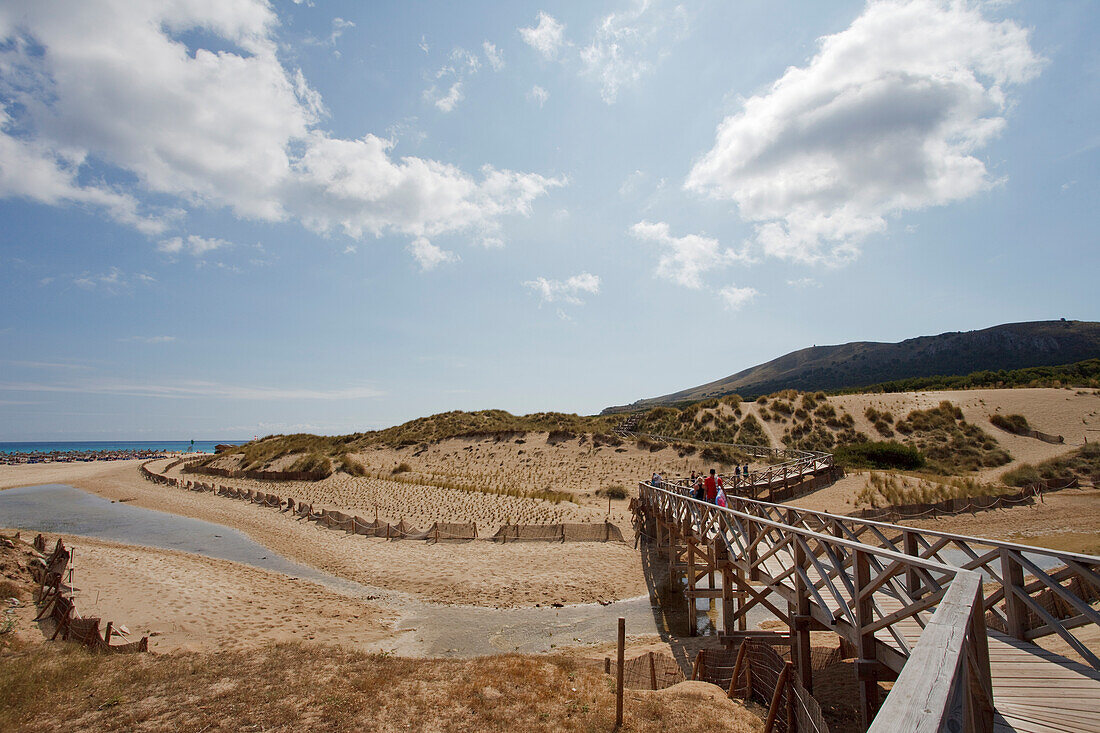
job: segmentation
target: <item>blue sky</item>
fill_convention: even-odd
[[[1096,290],[1100,144],[1100,6],[1093,2],[782,2],[435,3],[91,0],[77,3],[13,0],[0,7],[0,440],[226,438],[302,430],[335,433],[374,428],[448,409],[562,410],[582,413],[703,383],[808,345],[906,337],[1047,318],[1100,319]]]

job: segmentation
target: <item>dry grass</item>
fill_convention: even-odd
[[[1046,461],[1036,466],[1026,463],[1002,474],[1002,480],[1007,484],[1013,486],[1025,486],[1037,482],[1042,479],[1060,479],[1074,476],[1086,480],[1100,474],[1100,443],[1091,443],[1085,445],[1070,455]]]
[[[6,664],[0,665],[0,729],[7,731],[79,730],[88,731],[140,730],[271,731],[445,730],[450,731],[521,730],[587,731],[613,729],[614,701],[611,677],[564,656],[539,657],[508,655],[461,660],[406,659],[386,654],[366,654],[315,645],[277,644],[249,653],[146,655],[129,658],[93,656],[78,648],[49,644],[14,643],[5,649]],[[626,730],[759,731],[759,720],[714,690],[686,690],[628,694]]]
[[[969,478],[954,478],[943,482],[885,473],[871,472],[863,489],[857,495],[855,503],[869,505],[873,507],[931,503],[952,499],[978,496],[1003,494],[1010,491],[1004,487],[985,484]]]

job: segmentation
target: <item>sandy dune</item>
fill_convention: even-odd
[[[1022,389],[918,392],[914,393],[849,395],[830,397],[830,402],[845,408],[855,418],[855,429],[863,432],[873,439],[881,439],[864,414],[867,407],[889,411],[898,419],[904,418],[911,410],[935,407],[945,399],[961,408],[965,419],[994,437],[1014,458],[1011,464],[979,472],[982,480],[990,480],[1020,463],[1036,463],[1064,454],[1083,444],[1086,439],[1094,442],[1100,440],[1100,433],[1087,430],[1100,428],[1100,394],[1093,390],[1051,389]],[[1001,430],[989,423],[989,416],[999,412],[1003,414],[1022,414],[1033,428],[1051,434],[1065,436],[1065,445],[1046,443],[1037,439],[1019,436]]]

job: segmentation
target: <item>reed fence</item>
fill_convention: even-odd
[[[39,533],[32,544],[41,557],[30,565],[32,576],[38,585],[34,595],[34,601],[38,609],[35,622],[50,621],[54,628],[50,640],[58,638],[79,643],[95,652],[118,654],[148,652],[148,637],[142,637],[139,641],[121,644],[110,644],[114,631],[113,622],[108,622],[101,633],[100,629],[101,619],[97,617],[80,617],[72,593],[71,572],[72,551],[64,546],[63,541],[59,538],[53,550],[46,556],[46,539]]]
[[[433,543],[448,541],[470,541],[481,539],[503,543],[540,541],[549,542],[625,542],[621,529],[611,522],[593,523],[561,523],[546,525],[503,524],[494,534],[484,537],[479,536],[476,523],[435,522],[426,529],[417,529],[401,519],[397,524],[381,520],[376,516],[371,520],[338,510],[316,507],[310,503],[263,492],[172,477],[152,471],[146,462],[140,466],[140,473],[145,479],[159,484],[241,500],[292,514],[302,520],[313,521],[326,528],[353,534],[396,540],[402,539],[423,540]]]

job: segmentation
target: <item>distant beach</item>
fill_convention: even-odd
[[[149,441],[56,441],[34,442],[0,442],[0,454],[49,453],[88,453],[142,451],[171,452],[194,452],[213,453],[215,445],[224,444],[242,445],[246,440],[231,440],[181,440]]]

